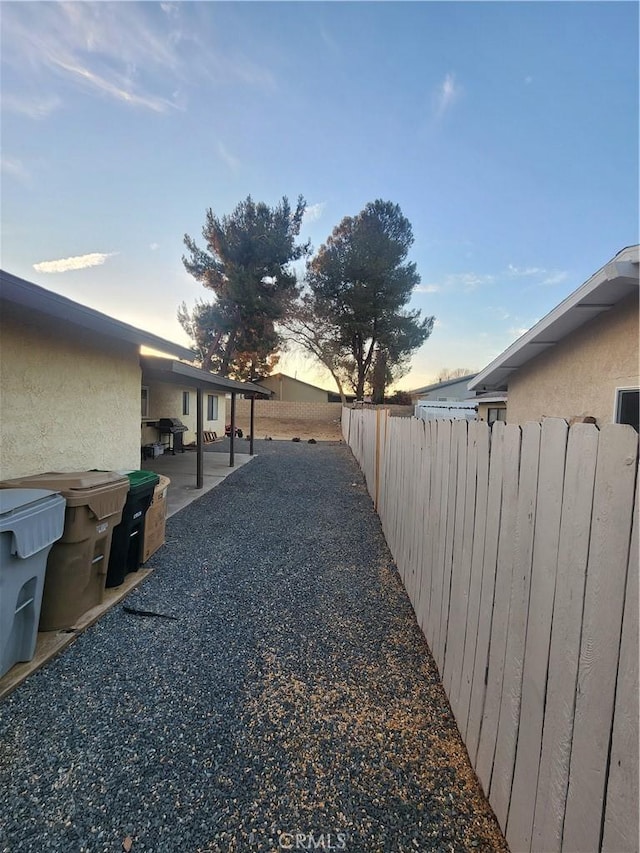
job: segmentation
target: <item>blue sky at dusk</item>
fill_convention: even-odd
[[[183,234],[200,239],[207,208],[225,215],[248,195],[274,206],[284,194],[294,203],[300,193],[309,203],[302,236],[318,248],[341,220],[378,198],[398,203],[413,227],[415,241],[410,255],[423,279],[409,305],[437,318],[433,335],[413,357],[412,370],[399,387],[416,387],[435,380],[443,367],[480,369],[625,246],[638,241],[638,5],[633,2],[317,2],[75,3],[1,3],[2,55],[2,267],[8,271],[123,320],[181,343],[189,343],[175,317],[179,303],[209,296],[182,268]],[[332,382],[305,361],[287,355],[280,368],[329,388]]]

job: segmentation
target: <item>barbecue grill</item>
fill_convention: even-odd
[[[165,451],[170,452],[174,455],[176,450],[184,453],[183,440],[183,433],[187,431],[188,427],[181,422],[178,418],[160,418],[158,422],[157,427],[161,440],[164,436],[168,436],[168,444]]]

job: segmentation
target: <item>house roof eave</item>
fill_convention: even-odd
[[[557,344],[568,335],[593,318],[607,311],[639,287],[639,246],[625,248],[523,335],[514,342],[468,383],[469,390],[506,391],[512,374],[541,353]]]
[[[193,387],[200,387],[223,394],[234,393],[270,395],[270,391],[253,383],[231,380],[182,362],[155,356],[140,356],[140,362],[143,373],[143,379],[153,379],[179,385],[185,385]]]
[[[118,320],[18,277],[0,269],[0,301],[14,305],[45,317],[70,324],[110,338],[145,347],[179,358],[192,361],[195,355],[188,348]]]

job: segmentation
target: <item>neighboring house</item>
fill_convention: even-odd
[[[330,392],[282,373],[277,373],[257,381],[255,384],[271,392],[271,399],[276,401],[325,403],[329,402]]]
[[[528,421],[538,421],[546,417],[559,417],[571,421],[593,418],[598,425],[610,422],[628,423],[638,428],[639,358],[639,246],[624,249],[485,368],[469,384],[469,390],[502,394],[508,392],[507,422],[521,425]]]
[[[255,385],[232,382],[183,363],[165,359],[151,360],[146,368],[141,367],[141,346],[191,361],[194,355],[189,349],[122,322],[0,270],[0,478],[8,479],[40,472],[97,469],[121,470],[141,468],[141,400],[143,384],[148,390],[148,405],[154,406],[154,387],[160,407],[163,395],[169,410],[158,417],[182,417],[182,409],[175,410],[174,401],[182,402],[182,391],[193,389],[194,393],[220,395],[230,391],[234,394],[260,391]],[[149,372],[148,381],[142,382],[143,368]],[[165,392],[161,392],[159,382],[166,382]]]
[[[497,394],[490,392],[478,395],[473,399],[477,406],[477,420],[486,422],[490,425],[497,421],[506,421],[507,397],[506,393],[501,393]]]
[[[475,378],[476,374],[470,374],[465,376],[447,380],[419,388],[408,392],[414,405],[422,400],[430,400],[444,402],[458,400],[466,400],[475,397],[475,393],[468,391],[468,383]]]

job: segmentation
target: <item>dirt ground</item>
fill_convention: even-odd
[[[296,436],[303,441],[313,438],[317,441],[338,441],[342,438],[340,420],[324,421],[305,419],[288,419],[255,417],[255,438],[260,440],[270,436],[273,440],[290,440]],[[243,432],[245,436],[249,434],[249,417],[237,419],[237,425]]]

